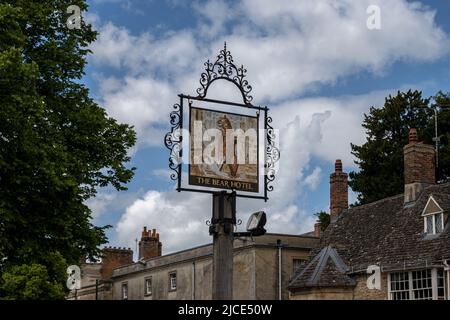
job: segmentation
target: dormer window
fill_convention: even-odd
[[[425,233],[428,234],[432,235],[441,233],[443,230],[443,213],[438,213],[440,214],[435,214],[429,215],[425,217]]]
[[[444,229],[444,216],[443,209],[439,205],[432,195],[431,195],[423,211],[422,216],[424,219],[424,233],[428,235],[436,235],[442,233]]]

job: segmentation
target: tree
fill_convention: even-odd
[[[54,276],[50,276],[47,267],[43,265],[34,263],[29,265],[25,264],[21,265],[12,265],[3,272],[1,276],[2,278],[0,282],[0,299],[11,300],[22,300],[31,299],[35,300],[54,299],[60,299],[64,297],[65,291],[63,284],[57,280],[56,281]]]
[[[350,172],[349,186],[358,194],[357,204],[366,204],[387,197],[402,193],[404,192],[403,148],[408,142],[408,133],[410,128],[417,128],[420,139],[426,143],[433,144],[434,128],[434,111],[429,99],[424,99],[421,92],[409,90],[405,93],[399,91],[395,97],[390,95],[385,100],[384,106],[380,108],[371,107],[369,114],[364,116],[363,126],[366,130],[367,142],[360,146],[351,144],[352,154],[358,159],[354,162],[359,166],[359,171]],[[439,126],[441,134],[445,134],[440,149],[440,157],[438,179],[442,180],[449,176],[450,158],[450,153],[448,141],[449,125],[449,113],[445,110],[441,110],[439,118]],[[441,93],[436,96],[435,100],[442,102],[449,97]]]
[[[317,222],[320,223],[321,231],[325,231],[328,226],[330,223],[330,214],[324,211],[321,211],[314,214],[317,218]]]
[[[445,108],[440,108],[440,112],[438,114],[438,134],[440,138],[438,158],[439,162],[438,173],[438,179],[443,182],[450,180],[450,93],[445,93],[441,91],[437,93],[434,99],[435,102],[434,107],[438,107],[438,111],[440,106],[445,106]]]
[[[99,255],[99,245],[106,242],[105,230],[108,226],[98,227],[91,224],[91,212],[84,202],[95,194],[98,188],[111,185],[118,190],[125,190],[134,173],[135,168],[127,168],[126,163],[130,160],[126,152],[134,145],[136,138],[133,128],[107,116],[106,112],[89,97],[89,91],[80,81],[84,74],[88,45],[94,41],[98,34],[82,21],[80,28],[70,29],[65,25],[69,16],[66,12],[69,5],[77,5],[83,13],[88,9],[84,0],[7,0],[0,3],[0,215],[0,272],[41,272],[39,264],[46,268],[50,281],[65,282],[65,276],[53,257],[61,256],[67,264],[76,264],[82,256],[94,259]],[[10,269],[16,265],[20,269]]]

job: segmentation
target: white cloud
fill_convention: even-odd
[[[307,185],[311,190],[315,190],[320,182],[321,174],[322,171],[320,167],[316,167],[311,174],[306,177],[304,181],[305,185]]]
[[[199,24],[199,30],[201,35],[206,37],[211,38],[217,35],[223,31],[224,25],[228,20],[233,19],[231,18],[238,13],[223,0],[211,0],[203,4],[199,2],[194,3],[193,7],[201,16],[205,18],[205,23]]]
[[[433,11],[423,5],[402,0],[392,1],[365,0],[357,1],[342,0],[338,1],[246,0],[231,3],[217,0],[213,0],[194,7],[203,18],[195,28],[173,31],[157,36],[147,32],[135,35],[125,28],[106,23],[100,26],[100,37],[92,47],[94,54],[91,58],[94,66],[116,68],[124,76],[99,76],[101,101],[110,115],[121,121],[134,125],[138,133],[139,147],[146,144],[162,146],[163,137],[173,103],[177,102],[177,93],[194,93],[205,60],[214,58],[226,39],[237,64],[246,66],[256,105],[265,103],[270,106],[275,128],[281,129],[281,153],[280,168],[268,205],[255,200],[240,199],[238,203],[239,217],[245,221],[250,213],[262,208],[267,210],[269,218],[267,226],[270,232],[298,233],[311,231],[315,218],[297,202],[307,190],[316,188],[322,171],[318,166],[308,175],[312,156],[332,163],[337,158],[342,159],[346,168],[354,166],[349,143],[364,143],[362,116],[371,105],[382,105],[384,97],[392,90],[379,91],[353,96],[298,98],[306,92],[312,92],[321,86],[334,84],[343,78],[367,71],[380,77],[395,61],[422,62],[434,61],[449,52],[449,37],[435,24]],[[144,225],[159,229],[165,252],[211,241],[204,221],[210,217],[211,198],[204,195],[151,190],[128,206],[115,229],[121,243],[131,246]],[[378,4],[381,8],[382,21],[381,30],[369,31],[366,26],[368,4]],[[101,211],[102,205],[93,203]]]
[[[282,155],[279,172],[274,184],[274,189],[267,204],[257,200],[238,199],[237,216],[245,222],[251,213],[262,209],[266,211],[268,215],[267,228],[269,232],[277,232],[298,234],[312,230],[315,219],[310,213],[303,210],[296,205],[296,200],[304,191],[300,182],[304,177],[304,168],[309,164],[311,153],[311,145],[321,140],[321,128],[324,121],[328,118],[329,114],[325,112],[324,114],[314,114],[307,125],[301,126],[299,116],[281,130],[281,149]],[[158,229],[164,246],[165,253],[200,244],[210,242],[205,221],[211,217],[211,200],[209,195],[190,193],[178,193],[174,191],[162,191],[150,190],[144,197],[137,200],[127,208],[117,225],[116,231],[120,242],[128,246],[132,245],[133,240],[144,225]],[[317,167],[307,180],[310,185],[314,184],[314,175],[321,174]],[[314,140],[298,139],[298,136],[309,136]]]
[[[96,219],[101,215],[106,212],[107,207],[111,204],[112,201],[116,198],[117,194],[111,193],[98,193],[95,197],[91,198],[86,201],[86,205],[92,210],[92,215],[93,219]]]
[[[319,117],[324,118],[325,124],[319,127],[317,121],[310,124],[311,128],[306,132],[299,132],[295,139],[304,143],[313,155],[321,159],[334,163],[334,159],[342,159],[345,167],[354,167],[354,158],[351,154],[350,142],[359,145],[365,142],[364,128],[362,127],[363,113],[368,112],[369,106],[382,106],[385,98],[388,94],[397,92],[393,89],[391,90],[385,90],[375,91],[360,95],[347,95],[330,98],[317,97],[313,98],[297,99],[283,103],[273,108],[272,114],[274,121],[274,127],[281,128],[294,117],[298,116],[302,125],[306,126],[310,120],[315,117]],[[282,136],[283,140],[287,138]]]
[[[108,114],[122,122],[130,124],[134,126],[138,135],[138,143],[146,145],[161,145],[165,132],[167,128],[162,129],[161,124],[168,121],[168,115],[171,110],[167,107],[173,104],[172,90],[170,85],[166,82],[147,77],[126,77],[123,79],[118,79],[114,77],[110,77],[102,80],[100,86],[100,92],[103,97],[101,103],[107,106]]]
[[[161,192],[152,190],[146,193],[144,197],[137,200],[127,208],[117,225],[116,230],[119,242],[128,246],[134,246],[134,240],[140,233],[144,225],[151,229],[155,228],[159,232],[164,252],[167,253],[184,248],[209,242],[208,228],[206,224],[206,220],[210,219],[211,205],[211,201],[209,197],[203,194],[195,194],[172,192]]]
[[[350,1],[346,0],[336,1],[249,0],[231,3],[216,0],[193,6],[205,19],[194,28],[172,31],[156,36],[148,32],[135,35],[125,28],[107,22],[99,27],[100,35],[92,47],[94,53],[90,60],[97,66],[107,66],[119,69],[126,75],[121,79],[99,78],[104,105],[109,113],[121,121],[134,124],[138,130],[138,139],[151,144],[160,143],[161,133],[155,129],[157,123],[166,122],[165,118],[180,92],[195,94],[204,61],[214,58],[226,40],[235,58],[235,62],[246,66],[256,104],[267,103],[272,106],[287,101],[292,101],[301,94],[315,89],[321,85],[332,85],[344,77],[363,71],[381,74],[395,61],[427,62],[437,59],[449,51],[449,37],[434,22],[435,12],[422,5],[401,0],[393,1],[376,1],[372,0]],[[366,26],[368,4],[376,4],[381,7],[382,21],[382,30],[368,30]],[[108,81],[118,83],[113,89],[108,89]],[[206,31],[214,35],[211,40],[203,35]],[[227,23],[234,26],[231,30],[226,28]]]

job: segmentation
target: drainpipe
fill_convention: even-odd
[[[196,268],[195,261],[193,261],[192,264],[192,300],[195,300],[196,295],[195,292],[196,287],[195,283],[196,277],[195,278]]]
[[[450,300],[450,266],[447,261],[448,260],[444,260],[443,262],[444,266],[444,269],[447,273],[447,300]]]
[[[278,299],[281,300],[282,300],[282,244],[280,239],[277,240],[278,256],[278,292]]]

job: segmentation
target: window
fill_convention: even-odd
[[[432,278],[432,273],[430,268],[425,270],[415,271],[412,272],[413,294],[413,300],[429,300],[433,299]]]
[[[434,235],[442,233],[444,229],[444,217],[443,210],[436,201],[432,195],[431,195],[427,202],[427,203],[422,213],[424,220],[424,232],[428,235]]]
[[[294,258],[293,261],[292,265],[293,267],[293,273],[294,275],[296,271],[299,270],[300,267],[305,260],[303,259]]]
[[[145,291],[145,295],[151,295],[152,293],[152,278],[150,277],[145,279],[145,285],[144,289]]]
[[[410,298],[409,283],[409,273],[407,272],[399,272],[395,273],[391,273],[390,276],[390,299],[393,300],[409,300]]]
[[[440,300],[445,300],[446,297],[445,292],[445,281],[444,270],[442,269],[438,269],[437,274],[437,295],[438,295],[437,299]]]
[[[176,290],[177,288],[177,276],[176,272],[171,272],[169,275],[169,290],[172,291]]]
[[[433,214],[425,216],[424,215],[425,223],[425,233],[431,235],[442,233],[442,232],[444,228],[444,218],[443,213],[439,213],[437,214]]]
[[[424,269],[420,270],[405,272],[397,272],[389,274],[389,300],[430,300],[434,299],[445,300],[445,284],[444,269]]]
[[[128,284],[126,283],[122,283],[122,298],[123,300],[127,300],[128,298]]]

